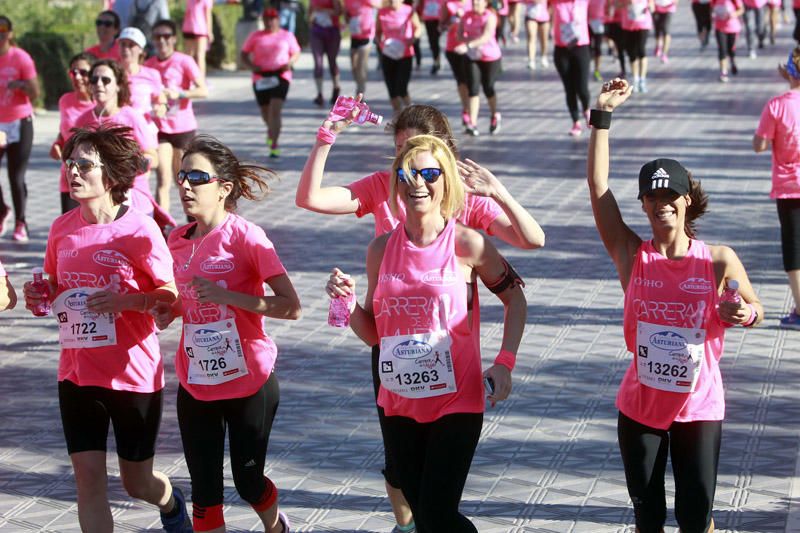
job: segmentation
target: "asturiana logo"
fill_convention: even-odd
[[[713,286],[711,282],[702,278],[689,278],[680,283],[679,288],[685,292],[696,294],[707,294],[713,290]]]
[[[130,262],[128,258],[119,252],[114,250],[99,250],[93,254],[93,258],[94,262],[102,266],[115,267],[126,267],[130,265]]]
[[[393,355],[401,359],[415,359],[422,357],[431,353],[432,347],[428,344],[424,342],[413,340],[407,340],[397,345],[393,350]]]
[[[210,274],[221,274],[230,272],[234,269],[234,265],[232,261],[219,257],[211,257],[202,262],[200,267],[203,272]]]
[[[425,273],[421,278],[422,282],[429,285],[440,286],[448,286],[456,283],[456,274],[453,272],[437,270],[432,270]]]
[[[214,330],[208,329],[200,329],[194,333],[192,340],[196,346],[205,347],[212,346],[221,342],[222,337],[220,333]]]
[[[679,350],[685,348],[687,345],[687,340],[679,334],[669,331],[661,331],[650,336],[650,344],[655,347],[665,350]]]
[[[86,309],[88,293],[84,292],[75,292],[66,298],[64,303],[66,307],[72,310],[82,310]]]

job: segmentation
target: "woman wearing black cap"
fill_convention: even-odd
[[[618,437],[629,494],[634,506],[637,532],[662,532],[666,517],[664,479],[668,453],[671,457],[675,483],[675,514],[681,532],[713,532],[712,506],[714,499],[724,405],[724,393],[718,364],[722,355],[725,328],[737,324],[750,328],[760,322],[764,312],[739,258],[731,248],[706,244],[695,237],[694,221],[705,212],[707,197],[700,185],[680,163],[671,159],[657,159],[644,165],[639,174],[639,198],[652,229],[652,239],[644,240],[625,224],[608,183],[609,155],[608,137],[612,111],[630,97],[632,86],[619,78],[605,84],[590,117],[592,128],[588,158],[588,184],[596,225],[608,253],[616,267],[625,295],[623,330],[627,347],[634,357],[622,381],[616,403],[619,410]],[[731,290],[737,281],[740,303],[719,296],[727,286]]]

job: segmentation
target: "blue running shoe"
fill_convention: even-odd
[[[180,512],[176,515],[168,518],[164,513],[161,513],[161,519],[164,530],[168,533],[193,533],[191,518],[188,513],[186,507],[186,500],[181,490],[177,487],[173,487],[173,496],[175,501],[175,505],[179,508]]]

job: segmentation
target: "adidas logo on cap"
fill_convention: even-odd
[[[639,191],[638,198],[641,199],[644,195],[656,190],[669,189],[681,195],[689,193],[690,187],[688,171],[678,162],[672,159],[664,158],[660,158],[649,162],[642,166],[640,170],[638,179],[639,183]]]
[[[651,176],[651,189],[654,190],[662,188],[669,188],[669,174],[660,166]]]

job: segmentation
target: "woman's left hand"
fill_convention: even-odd
[[[742,301],[741,303],[727,302],[720,302],[717,309],[718,315],[721,320],[727,323],[737,325],[746,323],[751,319],[752,310],[749,305]]]
[[[227,290],[213,282],[204,278],[198,276],[194,276],[192,282],[192,287],[195,293],[195,296],[198,302],[204,303],[225,304],[224,300]]]
[[[91,294],[87,297],[87,309],[92,312],[99,313],[118,313],[123,311],[127,308],[125,306],[126,296],[118,293],[106,290],[102,290]]]
[[[498,401],[502,401],[507,399],[512,389],[512,384],[511,373],[506,366],[495,364],[484,372],[484,376],[492,379],[494,383],[494,393],[488,396],[492,407],[494,407]]]
[[[457,167],[466,191],[471,194],[484,197],[496,197],[503,186],[501,182],[486,168],[469,159],[462,161],[457,161]]]

